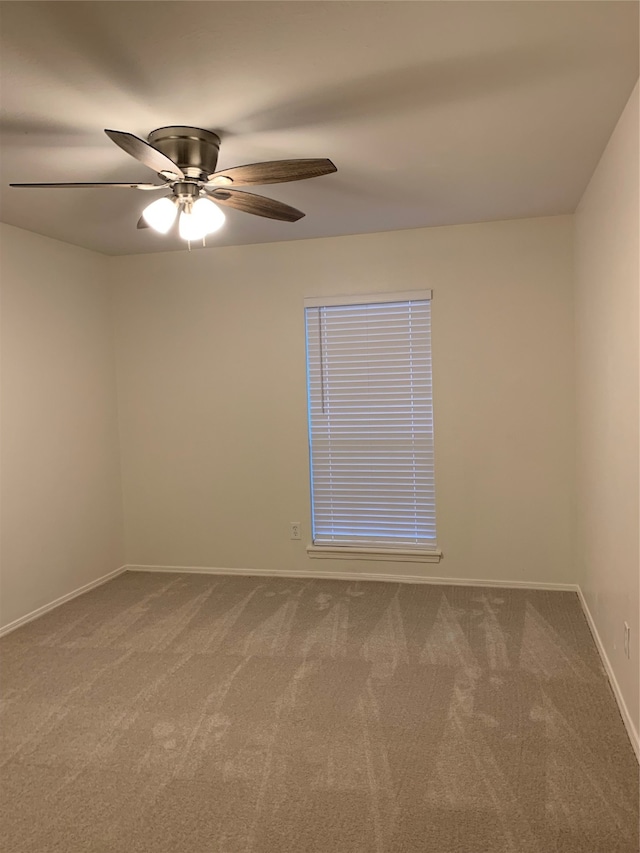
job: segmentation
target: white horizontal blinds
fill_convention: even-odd
[[[322,544],[431,549],[436,546],[430,327],[430,300],[426,298],[402,301],[306,307],[309,412],[314,544]]]

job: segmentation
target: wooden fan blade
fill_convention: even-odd
[[[100,183],[13,183],[8,186],[12,187],[29,188],[97,188],[102,187],[131,188],[148,191],[149,190],[164,189],[168,188],[166,184],[162,185],[133,183],[107,183],[104,182]]]
[[[291,222],[301,219],[306,214],[281,202],[254,194],[233,189],[218,189],[209,192],[216,203],[229,206],[244,212],[272,219]]]
[[[164,172],[169,172],[183,179],[185,175],[180,168],[160,151],[134,135],[126,132],[105,129],[106,135],[127,153],[147,166],[157,173]]]
[[[293,159],[251,164],[235,167],[222,171],[218,171],[208,176],[208,183],[214,186],[225,186],[231,183],[238,186],[257,185],[302,180],[337,172],[337,167],[328,159]]]

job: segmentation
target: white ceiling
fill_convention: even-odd
[[[107,127],[143,136],[163,125],[193,125],[217,131],[222,137],[219,167],[283,158],[330,157],[338,167],[338,173],[302,182],[251,188],[304,210],[307,217],[296,223],[275,222],[228,209],[225,229],[208,239],[211,245],[233,245],[573,212],[638,76],[638,4],[634,2],[517,2],[288,2],[2,2],[1,7],[1,156],[2,221],[111,255],[184,249],[179,238],[136,230],[136,220],[151,197],[137,190],[8,189],[8,182],[49,181],[153,181],[154,174],[115,146],[102,131]]]

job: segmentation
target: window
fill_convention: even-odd
[[[389,552],[437,555],[436,540],[430,322],[431,291],[360,297],[343,297],[305,300],[313,544],[309,551],[311,556],[328,556],[317,552],[338,549],[369,554]]]

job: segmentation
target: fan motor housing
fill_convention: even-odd
[[[183,126],[169,126],[153,130],[148,137],[148,142],[163,153],[177,165],[187,177],[202,179],[215,172],[219,153],[220,139],[218,135],[211,131],[193,127]]]

